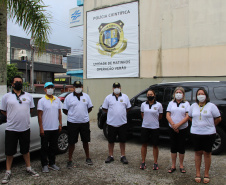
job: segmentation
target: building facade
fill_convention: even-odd
[[[46,82],[47,81],[54,81],[54,73],[66,73],[66,69],[64,68],[63,67],[63,57],[66,57],[68,53],[71,53],[71,48],[69,47],[62,46],[49,43],[48,43],[46,47],[46,52],[39,56],[37,52],[37,50],[34,54],[34,84],[42,84]],[[31,53],[30,40],[25,38],[17,37],[11,35],[7,37],[7,45],[8,50],[7,55],[7,63],[9,64],[13,64],[13,63],[17,64],[18,70],[23,73],[23,77],[24,81],[29,82],[30,80],[30,73],[31,57]]]
[[[99,107],[103,102],[105,96],[112,92],[112,84],[116,81],[121,83],[122,87],[122,92],[126,93],[131,98],[142,90],[153,84],[163,82],[205,80],[226,80],[226,55],[224,51],[226,50],[226,1],[221,0],[138,0],[138,16],[138,20],[139,54],[139,73],[138,77],[122,78],[87,78],[87,55],[84,55],[83,63],[84,67],[84,90],[89,93],[93,102],[95,109],[91,115],[92,118],[96,118],[96,113]],[[112,1],[84,0],[84,54],[89,50],[87,36],[88,29],[87,24],[87,14],[106,8],[128,3],[134,2],[134,0],[118,0]],[[98,15],[100,19],[105,15]],[[125,31],[123,36],[127,37]],[[104,19],[102,23],[107,23]]]

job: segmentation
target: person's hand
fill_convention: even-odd
[[[172,124],[172,127],[175,132],[179,133],[178,126],[177,124]]]
[[[40,136],[44,136],[44,132],[43,128],[40,128]]]
[[[62,130],[62,125],[59,125],[59,134]]]

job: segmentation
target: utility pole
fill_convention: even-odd
[[[34,93],[34,59],[35,47],[35,43],[33,38],[30,39],[31,54],[31,58],[30,71],[30,88],[32,93]]]

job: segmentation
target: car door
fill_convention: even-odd
[[[7,125],[6,122],[5,118],[1,113],[0,119],[1,117],[0,133],[0,161],[4,161],[5,159],[5,130]]]
[[[39,101],[40,97],[33,97],[34,101],[35,107],[32,113],[31,112],[30,125],[30,131],[31,129],[30,138],[30,151],[37,150],[35,149],[40,148],[41,144],[40,143],[40,135],[39,131],[38,116],[37,107],[38,99]]]
[[[147,100],[146,94],[147,94],[148,89],[147,89],[135,97],[131,100],[131,104],[132,106],[130,110],[127,114],[129,128],[136,136],[136,133],[140,134],[140,130],[142,125],[142,120],[140,108],[142,103]]]

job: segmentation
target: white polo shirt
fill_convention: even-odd
[[[37,110],[39,110],[43,111],[42,118],[42,123],[44,131],[49,130],[57,130],[59,127],[59,108],[61,111],[61,102],[58,97],[53,97],[52,102],[51,99],[47,96],[45,96],[38,101]]]
[[[216,105],[210,102],[208,102],[203,108],[201,107],[196,103],[192,104],[190,108],[189,115],[192,119],[191,132],[193,134],[204,135],[208,135],[216,133],[216,130],[214,122],[214,118],[217,118],[221,116],[219,110]],[[200,111],[202,108],[201,115],[201,120],[200,117]]]
[[[127,95],[122,93],[121,92],[118,98],[112,93],[106,97],[102,106],[103,109],[107,109],[108,110],[107,115],[107,124],[116,127],[118,127],[122,125],[127,123],[127,108],[128,110],[131,106],[130,101]]]
[[[190,105],[188,101],[182,102],[179,104],[175,101],[173,101],[169,102],[169,103],[166,111],[171,113],[171,117],[172,121],[176,124],[178,123],[185,118],[186,114],[187,113],[188,113],[190,109]],[[188,126],[188,121],[186,122],[178,128],[179,130],[182,129],[189,127]],[[169,126],[172,128],[171,124],[169,122]]]
[[[88,94],[87,94],[83,92],[79,99],[75,94],[75,92],[71,93],[66,97],[64,101],[63,108],[64,109],[68,110],[68,115],[67,120],[72,123],[85,123],[89,122],[89,120],[88,109],[93,107],[91,100]]]
[[[162,104],[156,101],[151,105],[149,105],[148,101],[141,103],[141,111],[143,114],[143,118],[142,127],[144,128],[155,129],[159,128],[159,114],[163,113],[163,109]]]
[[[34,104],[33,98],[29,93],[25,92],[22,91],[20,96],[19,97],[22,103],[20,104],[16,94],[13,91],[6,94],[2,97],[1,107],[1,111],[2,110],[7,112],[7,125],[6,130],[21,132],[28,130],[30,127],[30,109],[35,107]]]

